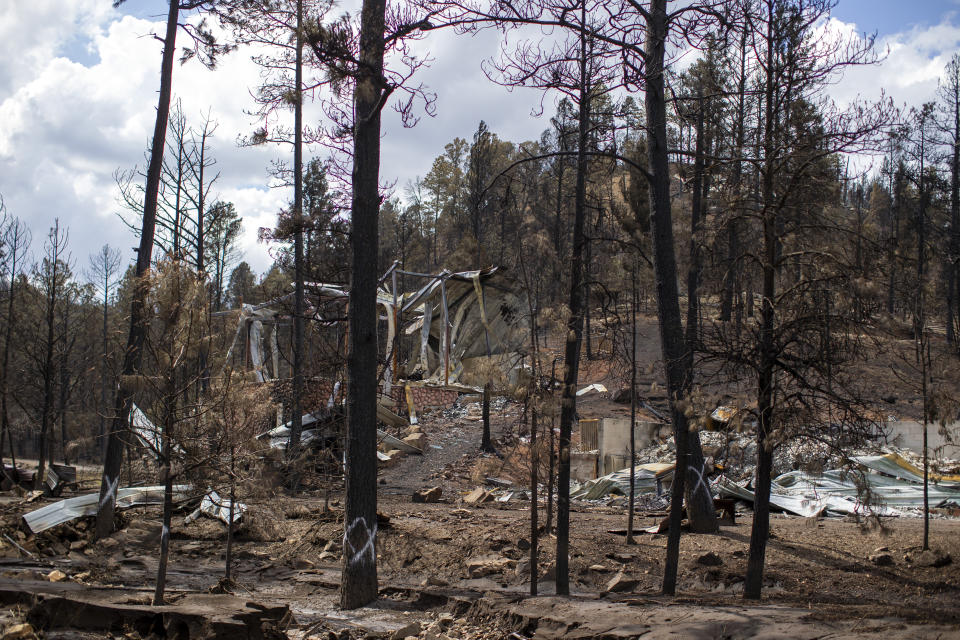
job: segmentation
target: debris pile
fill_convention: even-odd
[[[773,480],[770,500],[772,505],[788,512],[806,517],[825,515],[877,515],[881,516],[922,515],[924,496],[922,471],[898,454],[891,452],[883,455],[854,456],[849,460],[855,467],[826,470],[820,473],[813,473],[797,470],[780,475]],[[933,474],[927,490],[930,507],[960,503],[960,476],[940,476]],[[736,483],[723,476],[716,482],[720,495],[753,502],[753,492],[747,483]]]

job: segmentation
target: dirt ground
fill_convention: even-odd
[[[723,526],[718,535],[683,535],[677,597],[659,597],[666,535],[638,535],[637,545],[625,545],[625,509],[575,501],[571,518],[571,598],[553,598],[554,536],[542,533],[538,560],[541,598],[529,598],[529,502],[521,499],[481,504],[464,504],[464,496],[487,479],[510,477],[509,461],[478,453],[480,423],[465,416],[450,418],[455,411],[425,417],[422,424],[430,443],[424,456],[408,456],[380,473],[378,563],[381,597],[375,606],[348,613],[337,609],[342,529],[341,487],[332,487],[330,511],[324,511],[324,490],[250,504],[250,516],[237,534],[235,606],[289,607],[292,618],[285,621],[287,638],[417,637],[421,638],[838,637],[960,637],[960,576],[954,563],[932,568],[919,553],[923,522],[906,518],[885,520],[880,527],[839,519],[806,519],[775,514],[768,548],[764,597],[760,603],[745,603],[741,596],[751,524],[750,512],[738,513],[736,524]],[[37,615],[37,599],[102,607],[106,617],[115,616],[114,637],[147,637],[116,613],[117,608],[145,609],[154,585],[160,524],[158,508],[146,507],[123,511],[123,529],[107,540],[92,542],[90,521],[78,520],[32,537],[24,534],[18,517],[44,501],[25,504],[9,495],[3,505],[0,594],[8,624],[25,615],[47,629],[45,638],[103,637],[103,631],[84,630],[81,616]],[[203,518],[185,525],[181,513],[174,520],[167,600],[175,607],[203,607],[196,600],[217,586],[223,573],[225,528],[219,521]],[[960,559],[960,520],[934,519],[931,528],[931,547]],[[499,401],[493,413],[494,433],[504,453],[520,419],[520,406]],[[442,488],[441,503],[412,503],[411,492],[434,485]],[[637,529],[658,523],[664,513],[639,514]],[[891,564],[879,567],[868,558],[877,551],[889,553]],[[62,583],[49,580],[54,569],[65,573]],[[14,540],[35,557],[29,558],[12,544]],[[11,595],[33,593],[33,600]]]
[[[0,495],[0,626],[6,635],[25,619],[44,638],[321,638],[523,639],[528,638],[960,638],[960,520],[941,517],[931,520],[931,554],[921,554],[922,520],[892,517],[880,523],[831,518],[772,517],[762,602],[742,600],[752,514],[745,508],[716,535],[683,534],[677,596],[660,597],[666,535],[639,534],[634,545],[625,544],[626,510],[615,503],[574,502],[571,515],[571,597],[553,596],[554,535],[542,528],[547,516],[542,492],[539,513],[538,597],[530,597],[530,502],[523,494],[505,502],[468,503],[463,499],[474,489],[523,488],[530,474],[523,463],[522,406],[500,397],[493,402],[492,427],[499,456],[479,453],[481,425],[476,412],[460,406],[420,417],[428,442],[423,456],[409,455],[379,471],[378,567],[381,598],[372,606],[350,612],[338,609],[342,534],[342,483],[308,477],[308,489],[295,496],[244,499],[250,508],[236,535],[233,585],[222,584],[226,535],[223,523],[205,517],[185,525],[183,511],[174,516],[166,607],[148,607],[156,575],[160,527],[158,507],[141,507],[122,511],[120,531],[106,540],[92,541],[92,519],[80,519],[33,536],[22,526],[21,515],[51,501],[45,497],[28,503],[13,493]],[[577,402],[580,418],[628,415],[630,407],[593,393]],[[667,410],[660,368],[651,363],[640,368],[645,400],[658,411]],[[622,379],[607,359],[583,361],[581,380],[618,389]],[[655,319],[646,317],[642,329],[640,362],[656,363],[660,353]],[[412,503],[413,491],[439,486],[440,503]],[[634,523],[637,530],[659,523],[664,512],[639,512]],[[909,392],[899,391],[894,408],[908,418],[915,403]],[[878,395],[892,383],[879,371],[872,379]]]

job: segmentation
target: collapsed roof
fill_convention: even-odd
[[[480,270],[459,272],[443,271],[405,300],[401,312],[401,318],[413,314],[419,315],[407,329],[408,333],[420,332],[420,351],[409,359],[407,373],[420,373],[425,380],[446,384],[456,381],[475,382],[478,372],[469,361],[475,359],[492,359],[495,366],[504,371],[515,367],[529,335],[525,315],[525,301],[506,276],[495,267]]]
[[[526,300],[507,275],[496,267],[458,272],[443,270],[435,275],[402,271],[396,262],[381,278],[376,300],[388,327],[382,361],[391,364],[384,371],[384,392],[389,393],[390,386],[404,371],[408,377],[439,385],[480,384],[495,373],[506,375],[516,368],[529,336]],[[246,340],[249,362],[259,381],[279,378],[277,318],[281,313],[279,306],[288,296],[256,306],[241,305],[236,332],[228,353],[228,361],[243,336]],[[349,297],[348,287],[325,283],[304,283],[308,290],[307,313],[314,322],[330,326],[344,321],[346,316],[342,311]],[[399,336],[419,336],[418,344],[404,363],[399,362]],[[420,288],[411,292],[399,292],[397,275],[427,281]]]

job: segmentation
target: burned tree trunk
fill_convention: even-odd
[[[352,269],[349,305],[347,469],[341,595],[341,606],[350,609],[362,606],[377,598],[376,537],[377,532],[376,457],[377,329],[376,290],[378,277],[376,261],[369,258],[378,254],[378,241],[380,134],[380,113],[386,96],[383,75],[385,16],[386,0],[364,0],[361,13],[360,54],[354,100],[355,105],[352,218]]]
[[[590,112],[590,85],[587,75],[587,39],[581,34],[578,146],[573,238],[570,273],[569,315],[565,349],[562,393],[561,397],[557,507],[556,584],[556,594],[569,595],[569,518],[570,496],[570,444],[573,423],[576,416],[576,393],[583,328],[584,298],[583,279],[583,262],[585,243],[587,147]],[[585,23],[585,8],[581,7],[581,24]]]
[[[160,542],[160,551],[153,605],[158,606],[164,604],[164,597],[169,553],[170,531],[173,507],[172,502],[173,487],[171,434],[172,422],[168,417],[163,430],[163,444],[162,449],[164,484],[162,523]]]
[[[304,388],[303,362],[304,344],[304,271],[303,222],[303,177],[302,160],[303,138],[302,111],[302,52],[303,46],[302,25],[302,0],[297,0],[297,31],[296,36],[294,126],[294,202],[293,206],[294,228],[294,272],[295,280],[293,326],[294,337],[293,346],[293,385],[291,427],[287,455],[288,462],[291,466],[290,485],[291,489],[296,489],[299,483],[299,475],[296,468],[299,454],[302,426],[302,400]]]
[[[144,200],[144,209],[135,274],[135,282],[131,305],[130,329],[123,362],[122,376],[130,376],[139,371],[143,345],[146,334],[146,315],[145,302],[148,286],[144,277],[150,265],[154,240],[158,196],[171,94],[176,31],[178,26],[179,4],[178,0],[170,0],[164,44],[161,72],[161,83]],[[114,414],[111,419],[101,483],[99,505],[96,522],[96,537],[101,538],[113,533],[116,494],[119,484],[123,453],[123,437],[129,417],[130,405],[129,392],[119,385],[115,395]]]
[[[769,517],[772,464],[772,444],[769,439],[773,427],[774,411],[774,379],[776,355],[774,349],[775,297],[777,257],[779,250],[776,226],[776,211],[773,204],[774,195],[773,152],[775,130],[773,113],[776,89],[773,68],[772,4],[768,6],[767,47],[766,57],[767,69],[764,90],[765,113],[763,139],[764,163],[762,179],[762,207],[761,218],[763,235],[762,288],[758,380],[757,466],[756,470],[754,512],[744,590],[744,599],[760,599],[766,546],[769,535]]]
[[[688,393],[692,363],[691,354],[685,339],[681,317],[673,236],[666,124],[667,118],[664,79],[664,50],[668,28],[666,0],[652,0],[646,27],[646,83],[645,102],[648,136],[648,161],[651,173],[650,186],[651,233],[660,333],[676,447],[677,459],[672,488],[669,532],[662,590],[666,595],[675,593],[679,549],[680,527],[688,460],[689,426],[681,404]],[[702,491],[696,491],[697,501],[688,505],[688,509],[709,514],[714,521],[712,501],[708,493],[701,502]]]
[[[482,397],[482,433],[481,450],[484,452],[494,452],[491,440],[490,417],[490,383],[488,382],[483,386]]]

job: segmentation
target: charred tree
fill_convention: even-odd
[[[154,241],[158,196],[172,90],[172,79],[175,44],[180,8],[179,0],[169,0],[168,14],[162,56],[160,89],[145,192],[143,215],[135,272],[134,290],[131,304],[130,329],[123,361],[122,376],[133,375],[139,371],[146,332],[147,313],[144,307],[148,284],[145,277],[150,266]],[[129,394],[119,385],[115,394],[114,408],[107,437],[107,447],[102,475],[96,523],[96,536],[100,538],[110,535],[114,530],[114,510],[122,463],[124,435],[129,418],[130,404]]]
[[[348,430],[346,446],[347,459],[341,606],[351,610],[377,599],[377,577],[376,554],[377,519],[376,467],[377,323],[376,290],[378,281],[377,262],[369,258],[378,254],[379,178],[381,110],[389,92],[383,76],[384,66],[385,0],[363,0],[360,27],[360,46],[354,93],[354,120],[352,223],[351,243],[352,255],[352,270],[349,300],[349,340],[347,364],[348,388]]]

